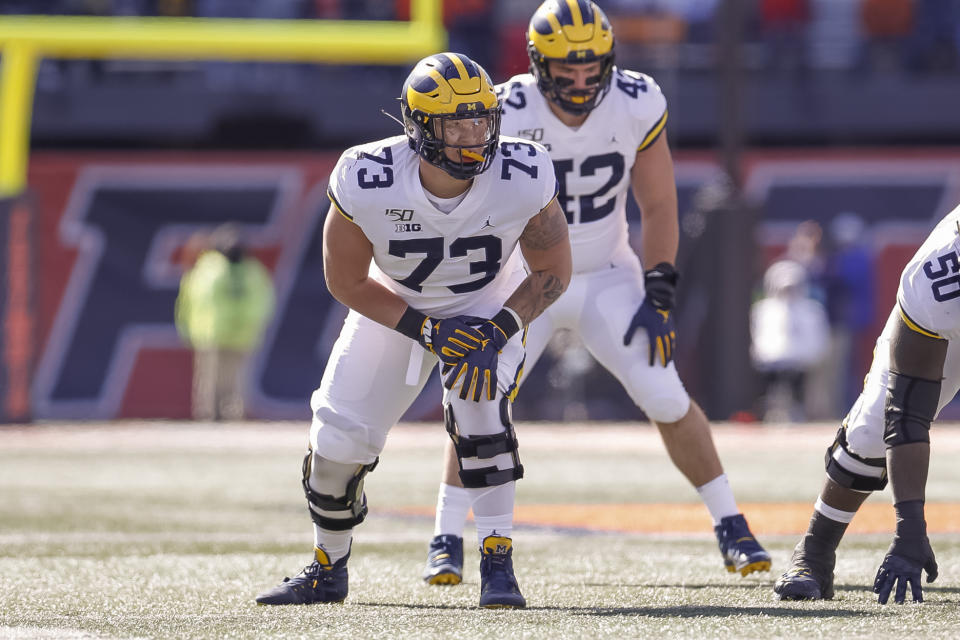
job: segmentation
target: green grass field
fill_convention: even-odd
[[[657,638],[956,637],[960,628],[960,529],[930,527],[942,574],[927,590],[924,605],[879,606],[868,588],[889,541],[889,533],[849,534],[841,547],[835,600],[815,603],[777,603],[771,585],[786,564],[821,483],[823,450],[832,438],[834,426],[751,428],[719,425],[714,433],[729,476],[759,539],[773,553],[774,571],[744,578],[724,572],[705,508],[698,526],[671,522],[671,509],[663,503],[698,504],[696,493],[670,464],[653,429],[607,425],[550,426],[525,423],[517,426],[527,475],[518,485],[518,518],[528,505],[603,505],[659,521],[665,533],[614,532],[588,519],[577,526],[554,527],[541,516],[521,517],[514,531],[516,571],[529,607],[521,611],[478,610],[478,555],[468,552],[464,583],[456,587],[426,587],[419,577],[433,523],[425,513],[434,502],[445,435],[440,425],[402,425],[393,431],[378,469],[367,478],[371,515],[357,530],[350,565],[351,591],[344,605],[281,608],[255,606],[253,596],[308,563],[313,536],[300,486],[300,465],[306,444],[307,423],[251,423],[217,426],[186,423],[108,424],[0,428],[0,638]],[[952,504],[960,481],[960,429],[936,427],[928,501]],[[786,520],[764,516],[767,505],[792,504],[795,514]],[[879,505],[889,501],[889,493],[870,499]],[[468,526],[467,545],[476,540]]]

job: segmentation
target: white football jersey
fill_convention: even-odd
[[[959,206],[940,221],[902,272],[897,299],[905,320],[913,329],[930,336],[952,340],[960,338],[960,256],[960,207]]]
[[[551,159],[542,146],[524,140],[502,137],[494,160],[488,169],[475,178],[464,199],[447,215],[430,202],[419,179],[419,158],[403,135],[353,147],[344,152],[331,175],[327,193],[338,210],[360,228],[372,244],[374,255],[370,275],[423,313],[446,317],[463,314],[488,317],[497,311],[523,278],[522,264],[514,251],[529,219],[539,213],[558,193]]]
[[[648,75],[615,68],[608,93],[578,129],[563,124],[550,109],[531,74],[517,75],[496,88],[503,104],[502,134],[528,139],[543,144],[550,153],[559,186],[558,201],[566,214],[569,225],[575,273],[591,271],[608,266],[614,256],[629,250],[626,204],[631,172],[637,152],[650,146],[664,129],[667,117],[666,100],[656,82]]]

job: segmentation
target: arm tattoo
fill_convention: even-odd
[[[547,250],[565,239],[568,235],[567,222],[559,208],[552,208],[548,207],[530,220],[520,238],[520,242],[524,248],[540,251]]]
[[[527,325],[537,317],[565,291],[565,284],[555,275],[548,272],[534,272],[527,277],[505,303],[519,315],[524,325]]]

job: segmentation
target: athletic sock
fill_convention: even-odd
[[[483,538],[494,534],[509,538],[512,532],[514,499],[515,495],[515,480],[504,484],[493,487],[473,489],[467,489],[474,496],[473,503],[473,508],[478,540],[482,546]]]
[[[819,513],[831,520],[845,524],[850,524],[857,511],[843,511],[830,506],[823,502],[819,495],[814,507],[815,513]]]
[[[835,551],[855,513],[838,510],[828,506],[818,497],[808,528],[802,542],[805,548],[813,545],[818,548]]]
[[[322,529],[314,524],[315,547],[324,551],[332,564],[347,555],[350,550],[352,537],[352,529],[347,531],[331,531]]]
[[[438,495],[435,520],[434,536],[447,534],[462,537],[466,520],[471,508],[472,496],[469,489],[441,483]]]
[[[722,473],[717,477],[696,489],[712,517],[714,526],[719,525],[722,518],[736,515],[740,513],[726,474]]]

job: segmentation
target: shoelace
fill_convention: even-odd
[[[503,581],[512,587],[513,580],[508,569],[508,556],[502,556],[490,555],[483,557],[483,561],[489,564],[490,577],[491,581]]]
[[[309,582],[314,580],[318,580],[325,583],[333,581],[333,571],[325,568],[333,565],[322,565],[316,561],[303,568],[299,574],[293,578],[285,577],[283,582],[288,582],[295,581],[301,583]]]

